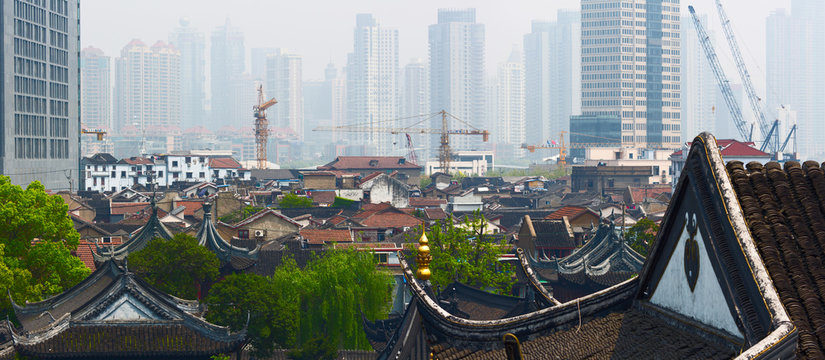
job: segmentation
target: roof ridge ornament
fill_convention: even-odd
[[[430,249],[428,245],[429,241],[426,236],[426,232],[422,229],[422,235],[419,240],[418,254],[416,258],[418,268],[416,272],[416,277],[421,280],[426,281],[430,279],[431,273],[429,266],[430,261],[431,262],[432,258],[430,253]]]

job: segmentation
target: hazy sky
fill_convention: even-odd
[[[83,47],[91,45],[103,49],[106,54],[115,57],[132,38],[139,38],[150,44],[158,40],[167,40],[169,32],[177,26],[181,17],[188,17],[192,25],[208,35],[213,28],[224,23],[228,18],[245,32],[247,50],[253,47],[282,47],[304,56],[304,79],[321,79],[326,64],[331,61],[339,68],[345,64],[347,53],[352,51],[355,13],[371,13],[385,26],[399,29],[401,66],[407,64],[410,58],[427,58],[427,26],[437,21],[437,8],[455,8],[476,7],[478,22],[486,25],[488,73],[493,71],[498,63],[506,59],[514,45],[521,46],[523,35],[529,32],[532,20],[554,20],[557,9],[579,9],[579,0],[517,0],[513,1],[473,0],[424,0],[412,1],[390,0],[339,0],[329,1],[307,0],[277,1],[246,0],[81,0],[81,42]],[[773,9],[791,6],[788,0],[725,0],[726,10],[733,23],[756,86],[761,89],[764,85],[765,19]],[[681,1],[683,16],[687,16],[687,6],[692,3],[699,13],[708,13],[712,29],[719,29],[714,0]],[[717,45],[721,60],[727,66],[732,63],[726,42]],[[737,78],[734,68],[728,68],[729,77]]]

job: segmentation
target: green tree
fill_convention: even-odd
[[[466,217],[464,221],[456,226],[451,218],[443,222],[439,221],[427,233],[432,260],[429,266],[432,274],[430,280],[435,286],[443,288],[455,281],[484,289],[491,289],[494,293],[505,294],[509,293],[515,281],[513,269],[509,264],[499,262],[497,258],[508,250],[506,238],[485,233],[486,218],[479,212],[474,212],[472,216]],[[417,257],[417,247],[414,252]]]
[[[79,259],[70,253],[77,248],[80,236],[74,228],[73,223],[67,214],[68,207],[60,197],[47,194],[39,181],[31,182],[24,191],[20,186],[11,183],[8,177],[0,176],[0,221],[0,293],[10,292],[15,302],[36,301],[62,292],[84,279],[91,272]],[[11,309],[8,297],[0,297],[0,310],[8,314]]]
[[[247,318],[245,313],[250,313],[249,336],[256,351],[265,356],[275,348],[299,348],[294,357],[316,358],[325,356],[327,346],[332,349],[371,349],[362,328],[361,310],[370,319],[385,318],[389,312],[393,280],[388,271],[378,268],[373,254],[351,250],[329,250],[323,256],[312,259],[304,269],[300,269],[292,258],[285,259],[270,278],[251,275],[230,275],[213,286],[207,299],[209,307],[208,320],[235,329],[242,328]],[[324,343],[318,343],[318,339],[323,339]]]
[[[170,240],[154,239],[143,249],[128,256],[129,268],[150,284],[165,292],[181,298],[194,299],[198,296],[198,287],[203,288],[215,280],[219,274],[220,262],[215,254],[210,251],[205,247],[199,245],[197,239],[184,233],[178,233]]]
[[[324,336],[318,336],[302,344],[300,348],[293,350],[288,353],[288,357],[293,360],[335,360],[339,356],[335,342],[331,341],[330,337]]]
[[[242,330],[249,320],[248,336],[257,356],[267,356],[276,348],[290,348],[296,346],[296,340],[298,305],[295,301],[296,296],[277,286],[277,282],[259,275],[249,274],[231,274],[213,286],[206,300],[209,309],[207,320],[214,323],[229,326],[233,331]]]
[[[656,235],[660,226],[650,219],[645,218],[640,220],[635,224],[629,228],[625,234],[625,238],[628,244],[635,250],[643,256],[647,256],[649,250],[655,241]]]
[[[220,217],[219,221],[226,223],[235,223],[245,219],[258,212],[265,209],[262,207],[257,207],[250,205],[248,205],[242,209],[234,211],[226,215]]]
[[[312,199],[290,193],[285,195],[284,195],[279,204],[280,208],[303,208],[312,207]]]
[[[332,205],[332,207],[339,208],[350,208],[354,206],[355,202],[356,201],[348,199],[336,196]]]

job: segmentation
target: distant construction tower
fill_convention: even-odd
[[[265,110],[278,102],[274,97],[266,102],[263,87],[260,83],[257,90],[258,94],[257,105],[253,106],[253,110],[255,119],[255,133],[257,156],[257,169],[268,169],[267,152],[266,148],[268,141],[269,130]]]

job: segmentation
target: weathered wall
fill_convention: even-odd
[[[304,175],[303,183],[305,189],[336,189],[336,180],[335,176],[322,176],[308,175]]]

